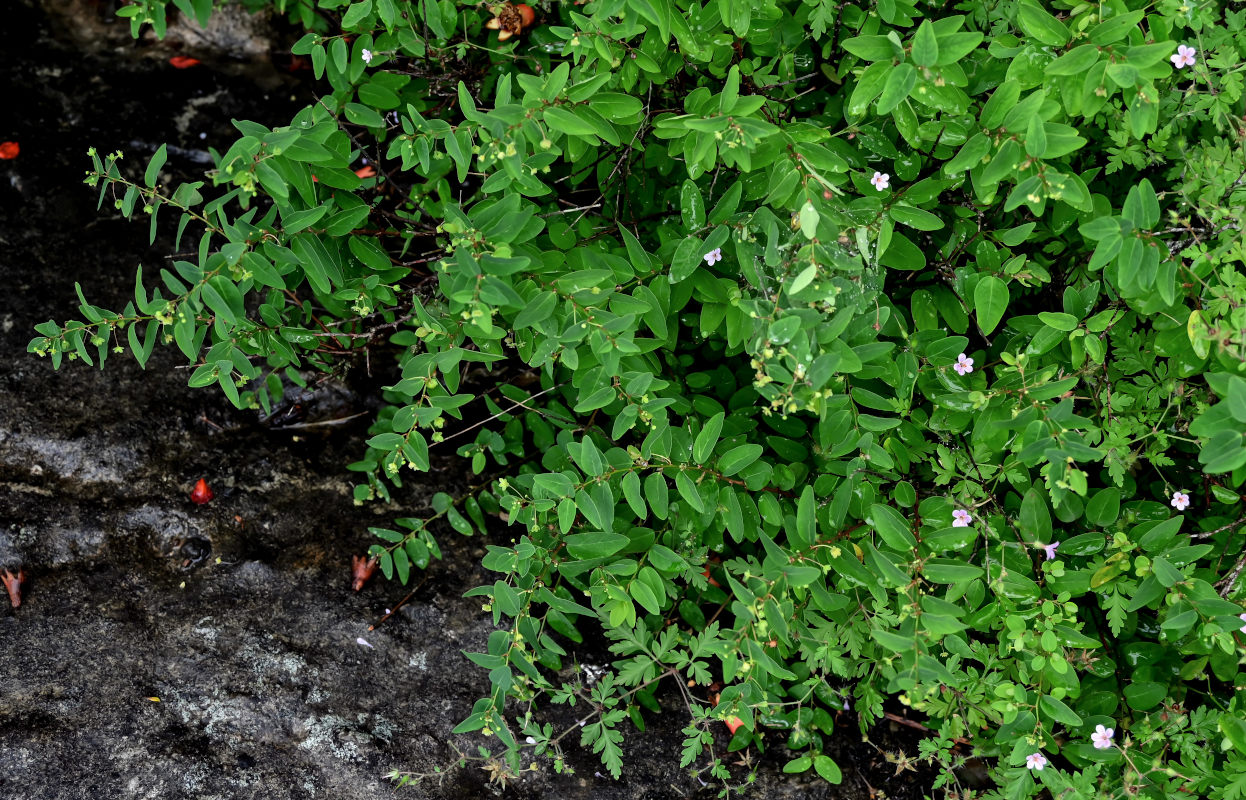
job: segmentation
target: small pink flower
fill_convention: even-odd
[[[957,509],[953,511],[953,518],[952,527],[968,527],[972,520],[971,516],[968,511],[961,509]]]
[[[1106,728],[1100,723],[1091,735],[1093,746],[1097,749],[1107,749],[1113,746],[1114,728]]]
[[[1041,753],[1034,753],[1026,757],[1026,767],[1031,770],[1042,771],[1049,762],[1047,758]]]
[[[1038,545],[1045,550],[1046,560],[1052,560],[1056,558],[1056,551],[1060,543],[1059,540],[1050,544],[1044,545]]]
[[[953,365],[953,369],[960,375],[963,376],[973,371],[974,359],[967,357],[965,353],[961,353],[958,357],[957,362]]]
[[[1187,66],[1193,66],[1196,61],[1196,49],[1183,44],[1178,46],[1177,52],[1170,57],[1171,61],[1178,70]]]
[[[722,260],[721,248],[715,248],[715,249],[705,254],[703,257],[707,265],[712,265]]]
[[[1239,614],[1239,619],[1243,620],[1244,625],[1240,628],[1240,632],[1246,634],[1246,613],[1241,613],[1243,614]]]
[[[365,64],[371,64],[373,57],[373,52],[366,48],[361,51],[361,58]]]
[[[885,191],[889,186],[889,182],[890,178],[889,174],[883,173],[875,171],[872,178],[870,180],[871,184],[875,186],[878,191]]]
[[[1190,499],[1188,494],[1179,491],[1175,491],[1169,504],[1178,511],[1184,511],[1190,504]]]

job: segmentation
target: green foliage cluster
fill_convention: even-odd
[[[931,729],[920,754],[942,767],[934,788],[961,792],[954,769],[968,751],[991,760],[995,797],[1198,796],[1229,800],[1246,796],[1242,594],[1246,461],[1246,250],[1239,226],[1246,199],[1243,98],[1246,11],[1214,0],[919,3],[915,0],[596,0],[538,5],[536,25],[502,43],[486,23],[505,9],[451,0],[260,0],[310,28],[296,47],[326,84],[324,97],[278,128],[244,121],[205,184],[161,185],[162,149],[140,179],[96,152],[89,181],[127,213],[172,211],[201,232],[195,258],[177,261],[119,313],[81,302],[82,321],[40,324],[32,352],[90,362],[127,346],[143,362],[157,343],[173,342],[194,365],[192,385],[218,384],[236,406],[269,409],[307,376],[390,354],[398,365],[359,462],[356,501],[388,500],[405,472],[429,470],[431,448],[450,441],[485,482],[466,497],[437,496],[432,515],[374,530],[381,570],[403,582],[439,555],[433,521],[469,535],[499,516],[512,527],[483,559],[497,581],[475,589],[498,628],[471,660],[488,671],[492,689],[455,731],[491,734],[516,770],[523,752],[561,756],[572,732],[618,777],[627,718],[642,729],[663,684],[682,697],[689,715],[681,763],[734,789],[718,720],[741,722],[726,749],[788,747],[787,771],[841,777],[822,747],[849,705],[866,731],[898,702]],[[607,635],[614,661],[603,676],[574,670],[570,651],[595,627]],[[136,24],[164,25],[165,0],[140,0],[121,9]],[[556,731],[546,710],[565,702],[583,724]],[[208,15],[208,0],[173,0],[185,14]]]

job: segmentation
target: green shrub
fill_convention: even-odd
[[[391,354],[398,362],[357,471],[356,501],[388,500],[404,469],[427,471],[430,449],[446,442],[492,480],[463,499],[437,495],[433,516],[375,530],[381,570],[403,582],[440,553],[430,528],[436,518],[469,535],[499,515],[513,527],[483,560],[497,582],[472,590],[499,626],[475,661],[493,687],[455,730],[495,736],[515,771],[525,750],[556,757],[571,732],[618,777],[626,718],[641,726],[662,685],[679,685],[689,714],[681,764],[735,786],[715,744],[716,720],[742,721],[728,748],[786,743],[789,771],[841,777],[822,749],[839,709],[851,706],[867,731],[894,697],[932,729],[920,753],[943,767],[935,786],[955,787],[959,740],[992,762],[997,797],[1244,796],[1246,783],[1240,607],[1246,462],[1246,252],[1239,226],[1246,195],[1242,85],[1246,11],[1204,0],[926,4],[900,0],[854,5],[826,0],[596,0],[538,7],[536,25],[504,42],[488,24],[496,9],[444,0],[259,0],[312,30],[295,47],[328,85],[323,98],[277,129],[246,121],[205,184],[161,186],[162,149],[139,179],[96,152],[88,181],[126,213],[173,211],[200,236],[195,259],[176,261],[119,313],[81,303],[82,322],[40,324],[32,352],[91,363],[126,345],[142,363],[158,343],[174,343],[194,365],[191,385],[218,384],[235,406],[269,408],[309,374]],[[594,683],[568,671],[567,646],[598,625],[610,640],[613,668]],[[163,27],[164,0],[138,0],[120,13]],[[544,707],[572,703],[583,727],[555,730]],[[174,0],[178,9],[207,18],[209,0]],[[493,376],[491,391],[463,386],[469,371]]]

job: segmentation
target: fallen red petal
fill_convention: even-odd
[[[8,160],[16,158],[20,151],[20,146],[18,142],[12,141],[0,142],[0,159]]]
[[[195,485],[190,495],[191,502],[201,505],[208,503],[214,498],[214,494],[204,479],[199,479]]]
[[[732,716],[724,720],[724,723],[730,731],[733,736],[743,723],[738,717]]]
[[[702,574],[709,579],[709,584],[715,587],[719,587],[721,586],[711,575],[708,566]]]
[[[169,64],[178,69],[186,69],[200,64],[201,62],[197,59],[185,56],[174,56],[169,59]]]
[[[360,179],[365,178],[374,177],[377,173],[375,169],[372,165],[367,165],[354,170],[354,172]]]
[[[352,589],[357,592],[362,589],[368,580],[372,577],[378,565],[377,559],[373,558],[370,559],[356,555],[352,557]]]
[[[19,569],[15,575],[7,569],[0,573],[0,581],[2,581],[8,593],[12,608],[17,609],[21,604],[21,586],[24,581],[24,571]]]

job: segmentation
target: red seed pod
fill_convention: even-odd
[[[520,14],[523,28],[528,28],[535,22],[535,12],[528,4],[518,4],[514,7]]]
[[[206,482],[206,480],[201,478],[196,483],[190,495],[191,501],[197,504],[202,505],[211,501],[214,497],[214,493]]]
[[[738,717],[732,716],[724,720],[725,724],[730,731],[733,736],[742,725],[744,723]]]
[[[8,160],[17,158],[20,151],[20,144],[15,141],[7,141],[0,143],[0,159]]]

